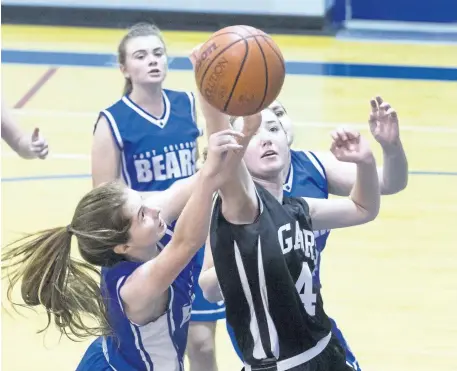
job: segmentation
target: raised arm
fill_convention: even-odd
[[[93,139],[91,159],[92,173],[92,182],[94,187],[96,187],[103,183],[111,181],[120,178],[121,151],[112,134],[107,120],[104,116],[100,116],[95,128]]]
[[[163,295],[171,284],[204,243],[208,234],[212,205],[213,194],[231,173],[225,171],[231,167],[228,158],[228,153],[242,148],[233,139],[240,137],[240,133],[228,131],[214,134],[210,139],[208,158],[196,179],[196,183],[191,196],[177,222],[172,240],[158,256],[140,266],[129,278],[121,290],[121,296],[126,308],[127,314],[132,321],[143,324],[151,320],[151,313],[156,313],[156,306],[157,302],[163,303]]]
[[[176,220],[183,210],[193,191],[199,184],[198,178],[200,177],[200,171],[190,177],[177,181],[169,188],[163,191],[157,192],[146,192],[142,193],[142,197],[146,200],[144,202],[146,206],[151,205],[162,210],[161,214],[165,222],[169,224]]]
[[[243,118],[244,121],[242,133],[246,136],[238,141],[244,149],[230,155],[236,157],[236,161],[232,162],[237,165],[233,167],[232,177],[220,187],[219,192],[222,199],[222,212],[225,218],[230,222],[234,224],[246,224],[251,223],[258,217],[258,202],[254,183],[243,161],[240,161],[250,140],[257,130],[261,122],[261,114]],[[212,107],[200,96],[200,100],[203,114],[205,118],[208,135],[217,131],[226,129],[231,127],[227,116]]]
[[[341,161],[356,163],[356,180],[348,199],[321,199],[305,198],[308,204],[314,230],[341,228],[367,223],[372,220],[378,215],[380,204],[380,190],[376,164],[373,154],[365,140],[357,132],[348,130],[332,133],[333,141],[331,150],[335,157]]]
[[[406,188],[408,181],[408,164],[405,152],[402,145],[399,134],[399,121],[396,111],[392,109],[389,103],[383,101],[382,97],[377,97],[371,100],[371,112],[369,120],[370,129],[375,139],[380,143],[383,153],[383,167],[377,168],[381,194],[386,195],[394,194],[399,192]],[[345,196],[349,195],[355,183],[357,175],[357,166],[352,163],[345,163],[338,161],[332,153],[328,152],[324,152],[320,153],[316,152],[316,156],[318,157],[325,169],[329,187],[329,192],[336,195]]]
[[[225,218],[230,222],[236,224],[243,224],[252,223],[256,218],[258,214],[258,202],[254,183],[243,161],[236,161],[237,167],[233,169],[233,176],[219,189],[219,193],[222,199],[222,211]],[[214,108],[198,93],[199,104],[206,123],[206,127],[205,131],[208,136],[218,131],[230,129],[231,127],[228,116]],[[261,121],[261,114],[244,118],[243,132],[246,137],[238,142],[245,148],[252,136],[256,133]],[[199,47],[196,47],[192,52],[190,59],[195,68],[199,65],[198,61],[199,57]],[[244,154],[244,150],[231,154],[240,160]]]

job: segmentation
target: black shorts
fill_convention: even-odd
[[[345,352],[337,338],[333,334],[325,349],[318,355],[304,364],[300,365],[288,370],[289,371],[355,371],[352,367],[346,363],[346,357]],[[263,360],[261,365],[251,366],[251,371],[277,371],[276,360]],[[244,367],[241,371],[245,371]]]

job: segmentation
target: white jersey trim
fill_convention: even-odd
[[[316,157],[312,152],[303,150],[305,151],[302,151],[308,158],[310,161],[319,172],[323,178],[326,181],[325,170],[323,167],[316,158]]]
[[[250,321],[249,329],[254,342],[253,351],[253,357],[260,360],[266,358],[266,354],[264,350],[262,345],[260,331],[256,314],[254,307],[253,299],[251,291],[249,285],[247,275],[242,259],[240,251],[238,245],[236,241],[234,241],[234,250],[235,260],[241,283],[244,295],[250,309],[251,316]]]
[[[107,119],[113,133],[118,146],[119,146],[120,150],[123,150],[123,142],[122,137],[118,128],[116,121],[111,113],[107,110],[103,110],[102,113],[104,114]]]
[[[283,190],[289,192],[291,192],[293,183],[294,172],[294,168],[293,167],[292,162],[290,162],[290,167],[287,179],[283,186]]]
[[[332,334],[330,331],[330,333],[320,340],[319,340],[315,346],[311,348],[304,352],[297,355],[277,362],[276,366],[278,371],[286,371],[292,369],[309,361],[321,353],[326,347],[330,341]],[[253,371],[250,365],[245,364],[245,371]]]
[[[119,278],[119,279],[116,286],[117,298],[122,311],[128,321],[129,321],[130,325],[134,338],[135,346],[137,349],[145,366],[147,371],[151,371],[151,368],[149,363],[146,357],[145,351],[140,347],[138,334],[134,326],[138,327],[142,327],[140,325],[136,324],[128,318],[124,310],[124,306],[120,294],[120,290],[121,286],[126,282],[127,276],[123,276]],[[141,332],[140,335],[141,337]]]
[[[165,127],[168,121],[170,115],[171,109],[171,105],[167,95],[166,95],[165,91],[162,91],[162,95],[164,100],[164,113],[162,118],[157,118],[146,112],[140,108],[135,104],[126,96],[122,97],[122,100],[125,104],[139,115],[151,123],[161,128]]]
[[[123,144],[122,137],[119,131],[116,121],[113,116],[109,111],[105,110],[104,109],[103,114],[107,117],[109,124],[111,127],[118,145],[120,147],[121,167],[121,173],[124,180],[128,187],[131,188],[131,180],[127,168],[127,163],[123,149]]]

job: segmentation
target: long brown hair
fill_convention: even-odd
[[[2,267],[7,276],[8,281],[7,298],[13,305],[32,307],[42,305],[46,309],[48,320],[47,325],[40,332],[45,331],[53,321],[60,332],[73,340],[111,333],[107,316],[106,305],[103,300],[99,284],[100,280],[100,273],[96,266],[112,266],[124,258],[114,252],[114,246],[128,242],[131,222],[125,215],[123,210],[126,198],[125,193],[125,186],[114,181],[93,189],[82,198],[76,207],[72,221],[68,226],[52,228],[26,236],[6,246],[2,255]],[[21,280],[21,295],[25,305],[16,303],[12,299],[13,288]],[[78,260],[71,256],[72,235],[76,238],[79,251],[84,261]]]
[[[122,39],[118,47],[118,60],[119,64],[125,66],[126,60],[126,47],[128,42],[132,39],[137,37],[150,36],[157,36],[161,41],[165,48],[165,43],[160,30],[157,26],[149,23],[142,23],[144,22],[133,25]],[[132,89],[132,83],[130,79],[126,78],[125,81],[123,92],[124,95],[131,93]]]

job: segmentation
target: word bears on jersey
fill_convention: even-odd
[[[196,171],[196,167],[197,151],[196,142],[186,142],[167,146],[163,148],[163,153],[159,153],[155,150],[133,155],[133,161],[135,166],[137,181],[141,183],[166,180],[183,178],[193,175]]]
[[[300,229],[299,221],[296,221],[295,228],[292,229],[291,223],[283,224],[278,230],[278,238],[283,254],[289,253],[292,249],[297,250],[302,250],[305,254],[306,257],[312,259],[316,265],[318,257],[315,248],[315,237],[313,232],[304,229]]]

